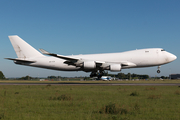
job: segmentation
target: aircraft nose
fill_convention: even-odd
[[[169,60],[169,61],[173,61],[177,59],[177,56],[176,56],[172,54],[171,54],[168,56]]]

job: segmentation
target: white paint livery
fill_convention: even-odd
[[[5,58],[11,60],[12,60],[17,64],[36,67],[64,71],[79,71],[92,72],[92,74],[96,73],[98,70],[101,74],[105,70],[116,71],[120,71],[122,70],[120,69],[145,67],[158,66],[169,63],[173,61],[177,58],[176,56],[160,48],[156,48],[144,49],[134,50],[125,52],[115,53],[98,54],[80,55],[66,56],[50,53],[42,49],[39,50],[44,54],[42,54],[31,46],[18,36],[14,35],[15,36],[9,36],[9,38],[16,53],[18,58],[14,59],[10,58]],[[50,56],[45,56],[45,55],[49,55]]]

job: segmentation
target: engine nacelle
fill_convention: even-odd
[[[110,71],[112,71],[116,72],[121,71],[121,64],[113,64],[111,65],[110,66]]]
[[[96,64],[95,61],[84,61],[84,66],[83,64],[84,69],[92,69],[96,68]]]

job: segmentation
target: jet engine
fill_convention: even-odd
[[[121,71],[121,64],[114,64],[110,65],[110,71],[115,71],[113,72],[120,71]]]
[[[95,61],[84,61],[84,63],[83,64],[85,65],[83,65],[84,69],[92,69],[96,68],[96,64]]]

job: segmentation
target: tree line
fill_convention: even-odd
[[[109,74],[108,73],[107,71],[104,76],[108,76],[115,77],[119,79],[148,79],[149,77],[149,75],[142,75],[136,74],[132,73],[134,74],[129,73],[125,74],[125,73]],[[38,79],[38,77],[32,77],[27,75],[27,76],[19,78],[17,79],[21,80],[25,80]],[[67,77],[55,76],[48,76],[47,79],[63,79]],[[4,72],[0,71],[0,79],[6,79],[6,78],[3,73]],[[167,79],[170,77],[160,76],[162,77],[156,77],[158,78]],[[84,78],[88,78],[90,77],[86,77]],[[77,78],[76,76],[75,78]]]
[[[6,79],[2,71],[0,71],[0,79]]]
[[[149,77],[149,75],[142,75],[136,74],[132,73],[134,74],[129,73],[125,74],[126,73],[119,73],[117,74],[107,74],[107,76],[115,77],[121,79],[148,79]]]

